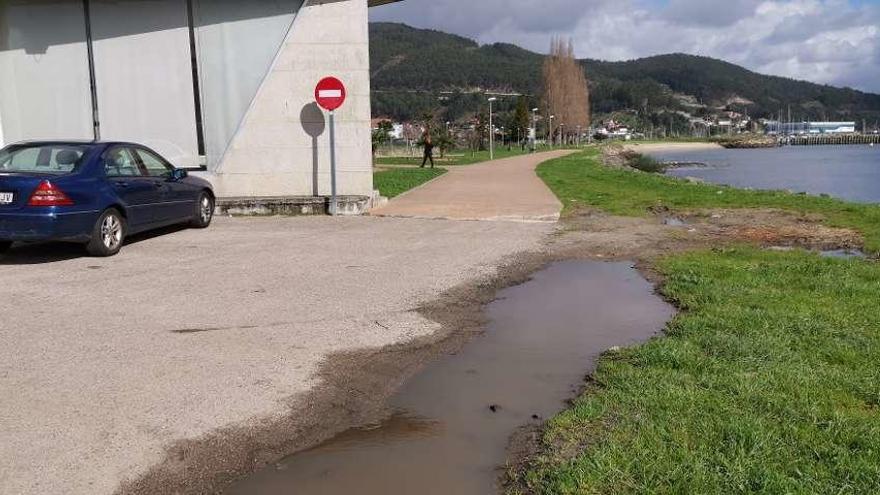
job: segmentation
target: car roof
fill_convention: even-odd
[[[51,140],[28,140],[12,143],[10,145],[21,146],[66,145],[77,145],[104,146],[119,145],[145,147],[145,146],[137,143],[121,141],[88,140],[78,139],[62,140],[60,139],[55,139]]]

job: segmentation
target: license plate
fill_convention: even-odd
[[[6,204],[10,204],[12,203],[14,198],[14,194],[10,192],[0,192],[0,205]]]

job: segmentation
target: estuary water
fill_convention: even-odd
[[[651,156],[662,161],[705,163],[706,167],[688,167],[672,169],[667,174],[682,177],[696,177],[712,183],[759,189],[779,189],[816,194],[826,194],[843,199],[857,202],[880,203],[880,146],[855,145],[851,146],[794,146],[766,149],[723,149],[677,150],[650,152]]]

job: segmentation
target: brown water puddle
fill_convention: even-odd
[[[517,428],[557,414],[591,371],[597,356],[610,347],[632,345],[658,333],[675,311],[652,292],[653,288],[627,263],[570,261],[554,263],[523,285],[504,290],[486,310],[491,320],[484,335],[477,337],[460,352],[432,364],[408,382],[392,399],[390,406],[394,413],[377,425],[348,431],[313,449],[295,455],[234,485],[227,493],[255,495],[334,494],[384,495],[405,494],[484,494],[497,492],[498,468],[505,463],[508,441]]]

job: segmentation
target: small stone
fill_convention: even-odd
[[[490,405],[489,408],[493,413],[496,413],[501,410],[501,406],[493,404],[494,405]]]

